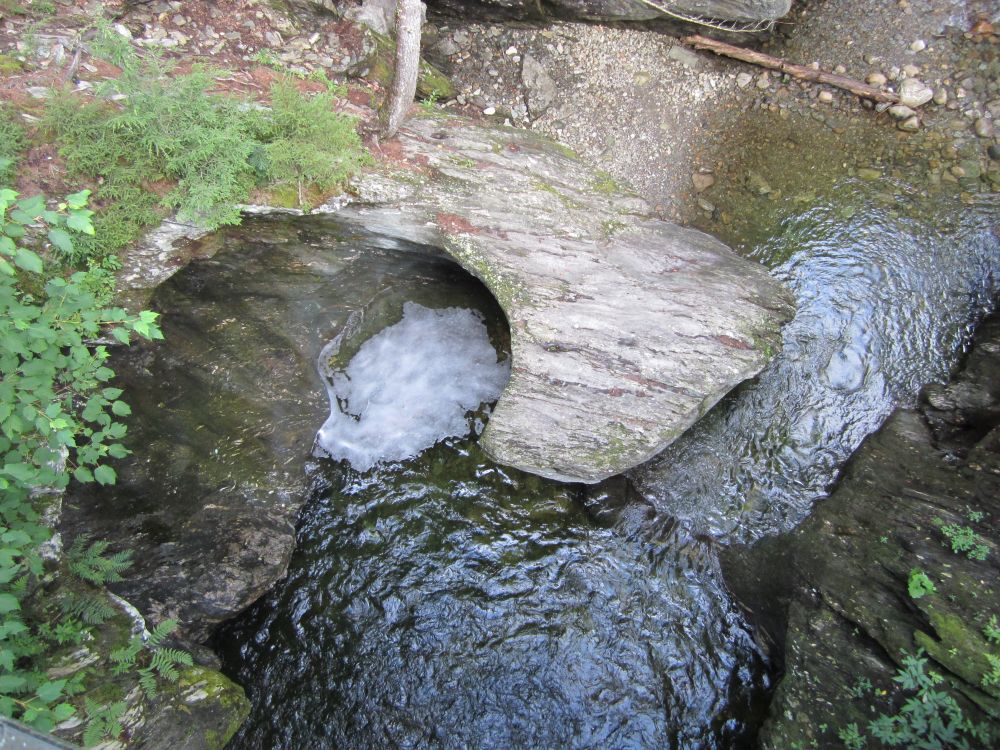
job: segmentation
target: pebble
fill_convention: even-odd
[[[496,114],[496,108],[493,106],[489,106],[484,108],[482,112],[484,115],[489,116]]]
[[[759,76],[756,84],[757,88],[762,90],[768,88],[770,81],[770,77],[768,73],[764,72]]]
[[[911,108],[902,104],[897,104],[888,109],[890,116],[897,120],[905,120],[915,115],[915,111]]]
[[[819,93],[817,98],[820,102],[825,103],[830,103],[834,101],[834,97],[832,92],[824,90]]]
[[[30,96],[36,99],[44,99],[49,98],[50,92],[48,88],[43,86],[33,86],[27,88],[26,91]]]
[[[980,117],[974,122],[974,131],[979,138],[992,138],[994,134],[994,127],[992,122],[986,118]]]
[[[880,73],[872,73],[867,76],[866,81],[869,85],[876,86],[881,86],[885,85],[888,79],[884,74]]]
[[[834,67],[833,72],[838,75],[842,75],[846,74],[847,70],[845,66],[841,64],[839,64]]]
[[[915,132],[920,129],[921,123],[918,116],[915,115],[899,123],[897,127],[904,132]]]
[[[514,46],[509,46],[505,52],[505,55],[510,56],[518,55],[518,49]]]
[[[923,51],[926,47],[926,43],[920,39],[918,39],[910,44],[910,50],[915,53]]]
[[[939,88],[934,92],[933,101],[936,105],[943,106],[947,104],[948,100],[948,95],[947,91],[943,88]]]
[[[873,168],[861,168],[857,170],[857,176],[861,179],[867,181],[872,181],[879,180],[882,176],[881,171]]]
[[[918,66],[911,64],[907,64],[902,68],[902,72],[905,77],[913,78],[920,74],[920,69]]]
[[[900,103],[913,108],[918,108],[931,101],[934,95],[934,91],[920,80],[913,78],[906,78],[900,83],[899,92]]]
[[[987,153],[991,159],[996,161],[1000,161],[1000,145],[996,144],[991,144],[987,150]]]
[[[694,188],[697,193],[700,193],[705,191],[714,185],[715,181],[715,177],[710,173],[694,172],[691,177]]]
[[[746,72],[740,72],[736,77],[736,83],[739,88],[745,88],[751,83],[753,79],[752,75]]]

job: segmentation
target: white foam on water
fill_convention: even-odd
[[[326,373],[332,413],[317,434],[317,445],[334,459],[345,459],[357,470],[366,471],[378,462],[410,458],[446,437],[467,435],[472,427],[468,412],[498,398],[510,376],[510,360],[499,362],[481,314],[462,308],[432,309],[407,301],[401,322],[386,328],[366,341],[344,369]]]

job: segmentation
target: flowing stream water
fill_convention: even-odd
[[[477,449],[473,437],[450,437],[410,459],[382,462],[362,472],[344,462],[318,457],[310,466],[312,496],[299,522],[298,545],[288,577],[214,640],[229,673],[247,687],[254,706],[250,720],[231,743],[231,748],[508,747],[749,747],[770,684],[766,666],[719,576],[714,542],[749,539],[791,527],[824,492],[847,457],[896,405],[913,401],[921,383],[945,377],[959,357],[972,325],[995,296],[1000,257],[995,203],[917,220],[921,206],[886,206],[870,200],[864,185],[847,181],[805,210],[789,215],[753,253],[795,292],[800,312],[784,333],[784,349],[760,377],[738,389],[670,450],[630,475],[637,494],[614,482],[591,490],[558,484],[495,465]],[[429,308],[452,307],[475,286],[440,259],[423,268],[412,295],[413,268],[388,251],[375,264],[363,255],[327,262],[336,274],[367,264],[349,283],[392,287],[397,303],[384,325],[400,320],[398,301],[413,297]],[[206,287],[243,274],[237,246],[208,265],[190,269]],[[500,312],[480,298],[476,304],[494,332],[503,325]],[[379,326],[370,323],[352,346],[357,352]],[[283,245],[280,252],[295,256],[295,241]],[[349,243],[327,251],[351,254]]]
[[[746,250],[790,286],[799,312],[784,332],[784,349],[760,376],[735,390],[677,443],[647,465],[597,487],[567,486],[495,465],[474,441],[509,365],[507,321],[484,287],[437,251],[343,228],[334,218],[257,219],[218,235],[215,257],[190,264],[155,293],[168,344],[130,354],[119,370],[137,414],[156,415],[132,425],[133,457],[113,498],[96,511],[108,529],[133,536],[154,561],[173,554],[158,529],[240,497],[244,484],[278,493],[302,484],[262,470],[264,455],[306,459],[308,493],[288,576],[213,638],[226,671],[246,687],[254,708],[230,748],[660,748],[749,748],[764,713],[771,676],[742,615],[727,593],[717,563],[716,546],[789,529],[823,496],[850,454],[896,405],[912,402],[923,382],[944,378],[960,356],[973,324],[995,297],[1000,260],[996,199],[956,207],[875,195],[869,183],[842,179],[764,223]],[[414,444],[371,445],[371,435],[408,434],[410,417],[436,427]],[[451,407],[431,400],[447,393]]]

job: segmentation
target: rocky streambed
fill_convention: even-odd
[[[730,573],[745,602],[778,601],[749,619],[726,591],[718,546],[791,530],[828,491],[848,457],[896,406],[912,404],[923,382],[945,377],[996,291],[998,244],[988,139],[975,134],[974,121],[922,131],[918,142],[856,106],[839,109],[777,78],[752,86],[725,64],[689,58],[672,42],[649,38],[682,80],[704,82],[700,104],[668,127],[651,126],[652,106],[631,139],[577,115],[558,85],[550,101],[551,127],[606,168],[604,175],[529,133],[473,126],[425,115],[398,144],[382,144],[383,168],[356,185],[366,202],[329,219],[260,219],[152,260],[199,259],[155,292],[171,348],[131,352],[119,363],[140,416],[118,498],[89,497],[67,513],[67,530],[88,529],[138,550],[138,572],[121,587],[153,620],[179,615],[192,643],[205,640],[215,624],[258,602],[214,636],[227,673],[247,686],[254,708],[234,747],[531,745],[749,747],[767,715],[766,700],[786,643],[788,671],[761,736],[777,747],[796,738],[834,741],[835,723],[810,734],[798,726],[813,710],[801,695],[826,665],[851,653],[853,632],[834,637],[841,652],[800,649],[801,630],[832,619],[800,603],[804,583],[792,580],[772,598]],[[470,439],[455,435],[415,458],[360,471],[312,454],[313,438],[331,408],[317,364],[323,347],[346,328],[356,332],[348,353],[404,317],[405,303],[478,310],[501,359],[527,342],[541,354],[591,358],[562,335],[517,312],[517,285],[489,253],[539,243],[549,247],[546,274],[562,281],[573,245],[593,241],[595,264],[617,257],[640,278],[652,273],[628,247],[632,237],[670,234],[656,215],[685,215],[766,266],[708,264],[708,284],[733,275],[760,316],[763,337],[714,322],[714,363],[748,358],[689,415],[686,425],[783,347],[761,376],[725,398],[665,455],[630,474],[587,489],[545,480],[496,463]],[[892,674],[895,649],[919,630],[933,649],[946,603],[933,601],[894,630],[870,682]],[[692,116],[713,134],[704,150],[689,136],[668,163],[649,159]],[[726,117],[699,119],[732,96],[756,140],[725,130]],[[988,103],[991,42],[976,38],[971,78]],[[525,232],[505,196],[516,183],[521,207],[553,217],[538,235]],[[637,79],[625,56],[619,82],[637,97],[665,95],[657,78]],[[898,539],[904,555],[942,546],[932,532],[918,542],[902,519]],[[788,558],[757,557],[743,569],[767,575],[788,566]],[[542,295],[571,309],[581,304],[570,284]],[[801,313],[780,337],[774,331],[791,310],[780,285],[790,288]],[[589,28],[577,36],[626,40],[633,32]],[[851,598],[817,572],[807,583],[830,587],[830,601]],[[557,53],[565,27],[535,30]],[[656,436],[613,471],[648,456],[661,444]],[[499,33],[505,59],[521,55],[523,45]],[[787,545],[793,557],[816,549],[814,537]],[[939,647],[939,668],[959,674],[959,662]],[[448,248],[487,289],[433,248]],[[899,556],[883,584],[886,593],[907,563]],[[868,629],[870,607],[860,598],[854,621]],[[923,464],[939,460],[921,446]],[[646,201],[623,186],[634,181]]]

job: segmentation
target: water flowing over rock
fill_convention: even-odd
[[[356,189],[364,203],[338,212],[338,216],[383,234],[443,247],[495,294],[510,322],[513,358],[512,375],[480,442],[496,461],[561,481],[597,482],[645,461],[666,447],[738,383],[758,373],[780,347],[780,327],[794,312],[788,293],[760,266],[740,258],[711,236],[652,218],[646,203],[551,141],[526,132],[486,128],[451,118],[414,120],[389,147],[396,162],[418,168],[405,176],[374,173],[357,180]]]
[[[853,722],[866,734],[875,707],[892,714],[877,691],[894,689],[893,677],[905,654],[923,649],[930,661],[928,669],[944,676],[942,687],[956,697],[967,718],[979,723],[1000,710],[1000,686],[984,678],[991,668],[986,656],[993,649],[982,630],[995,610],[995,584],[1000,578],[998,516],[1000,505],[1000,318],[995,316],[978,329],[975,347],[962,374],[949,384],[926,386],[921,409],[897,409],[880,431],[867,439],[852,459],[836,489],[795,532],[764,540],[750,548],[731,548],[724,557],[727,580],[773,645],[785,668],[759,741],[762,748],[837,746],[837,732]],[[967,529],[982,548],[954,549],[945,532],[946,527]],[[907,591],[913,570],[924,573],[937,588],[929,593]]]

